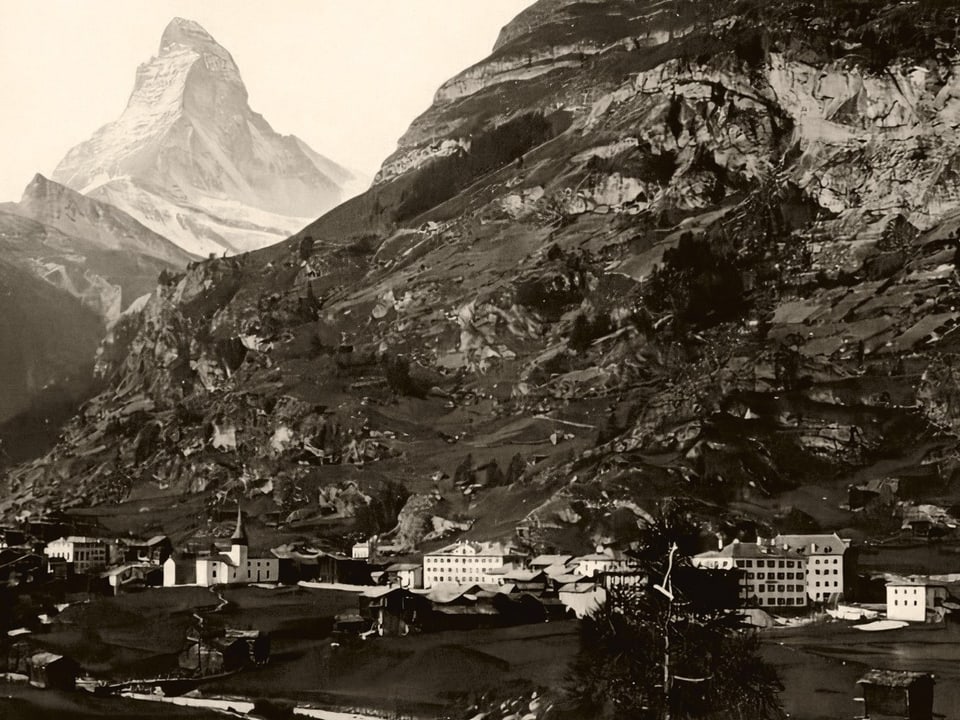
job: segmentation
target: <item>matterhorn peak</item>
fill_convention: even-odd
[[[159,50],[161,54],[170,46],[176,44],[195,49],[207,49],[213,46],[222,49],[208,32],[198,23],[192,20],[176,17],[169,22],[162,35]]]
[[[278,135],[261,115],[252,111],[238,67],[231,56],[198,22],[176,16],[163,30],[159,53],[139,66],[129,103],[119,119],[99,129],[91,139],[71,149],[54,171],[53,179],[81,193],[119,208],[195,255],[233,253],[255,249],[282,240],[344,199],[344,185],[356,179],[350,172],[309,149],[300,139]]]

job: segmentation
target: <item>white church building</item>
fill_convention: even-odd
[[[242,511],[238,508],[236,528],[230,539],[230,551],[198,556],[195,561],[196,569],[195,583],[200,586],[208,586],[224,584],[275,583],[279,581],[279,559],[275,557],[249,557],[249,542],[244,528]],[[176,562],[171,556],[164,565],[164,586],[172,586],[177,584]]]

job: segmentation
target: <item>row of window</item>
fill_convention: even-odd
[[[836,558],[825,558],[822,560],[823,564],[838,564],[840,559]],[[814,564],[821,564],[821,558],[814,558]]]
[[[903,604],[904,606],[908,606],[910,603],[910,601],[904,599]],[[918,601],[917,600],[913,600],[912,602],[913,606],[917,606],[918,605]],[[896,606],[899,604],[899,600],[894,600],[893,605]]]
[[[824,587],[830,587],[830,582],[828,581],[824,581],[823,584]],[[838,581],[833,581],[833,587],[838,587],[839,585]],[[822,584],[818,581],[816,582],[815,583],[815,587],[820,587],[821,585]]]
[[[492,582],[488,578],[481,576],[451,576],[445,580],[445,576],[441,575],[440,576],[427,578],[427,583],[431,583],[435,582],[442,583],[446,581],[448,582],[457,583],[470,582],[496,584]]]
[[[831,574],[835,575],[838,574],[838,569],[834,568],[835,569],[823,569],[822,574],[826,575]],[[814,575],[821,575],[821,569],[814,569]]]
[[[756,568],[768,567],[766,568],[795,568],[800,566],[800,561],[796,560],[766,560],[760,559],[756,561]],[[741,568],[749,568],[754,567],[753,560],[736,560],[736,567]]]
[[[236,572],[228,569],[222,577],[236,577]],[[271,572],[269,568],[264,570],[264,579],[269,581]],[[211,577],[216,579],[217,575],[217,570],[215,566],[212,570]]]
[[[751,572],[746,574],[749,579],[758,579],[762,580],[766,579],[791,580],[795,579],[799,580],[803,580],[803,573],[797,573],[789,572],[785,573],[781,572],[777,573],[771,573],[759,572],[755,573]]]
[[[432,557],[428,556],[424,558],[425,565],[448,564],[471,564],[494,565],[498,565],[502,563],[502,558],[486,557],[466,557],[454,558]]]
[[[772,593],[777,592],[781,593],[786,592],[803,592],[804,589],[802,585],[784,584],[777,585],[771,584],[761,584],[756,586],[756,592],[761,593]]]

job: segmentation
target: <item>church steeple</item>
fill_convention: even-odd
[[[243,515],[241,505],[238,503],[236,527],[234,532],[231,537],[231,546],[241,545],[246,546],[248,545],[248,540],[243,523]]]

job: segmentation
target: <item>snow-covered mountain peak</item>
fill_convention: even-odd
[[[298,138],[278,135],[264,118],[249,107],[247,91],[232,56],[198,22],[174,17],[162,34],[159,54],[139,66],[133,91],[121,117],[99,129],[90,139],[70,150],[53,173],[53,179],[91,197],[116,205],[154,231],[169,238],[188,251],[202,255],[251,250],[281,240],[344,199],[357,180],[352,173],[311,150]]]

